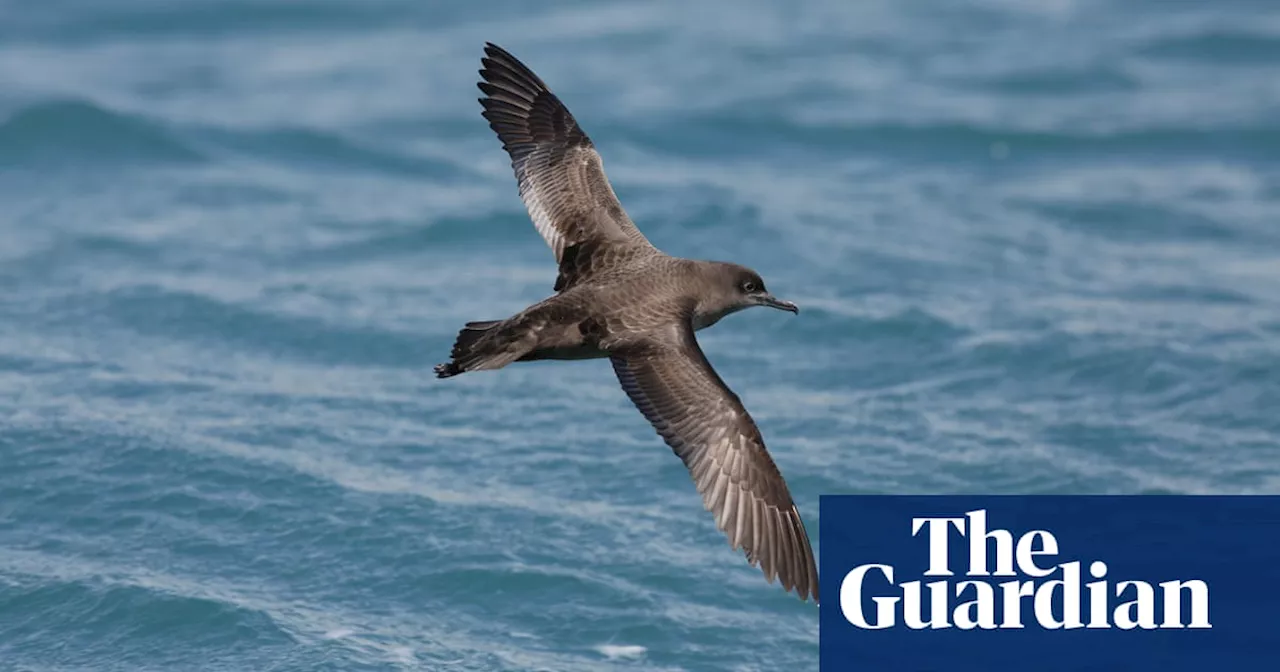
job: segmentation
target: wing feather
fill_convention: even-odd
[[[783,587],[804,599],[818,600],[818,578],[809,538],[787,486],[767,450],[757,426],[734,393],[723,382],[706,359],[693,336],[692,326],[683,324],[669,333],[617,351],[610,358],[624,391],[688,468],[706,507],[734,549],[742,549],[750,563],[760,568],[768,581],[779,578]]]
[[[591,141],[567,109],[535,73],[508,52],[487,42],[478,86],[485,95],[480,101],[485,117],[510,156],[522,199],[536,228],[553,251],[558,265],[564,260],[566,248],[588,244],[594,250],[609,246],[652,247],[624,211],[605,174],[600,157]]]

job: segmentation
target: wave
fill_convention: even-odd
[[[1130,242],[1138,244],[1164,240],[1219,242],[1239,240],[1249,232],[1239,230],[1220,218],[1158,203],[1133,203],[1129,202],[1085,203],[1065,201],[1033,201],[1017,198],[1016,205],[1068,228],[1113,240]]]
[[[1176,125],[1112,131],[1093,131],[1074,129],[1035,129],[990,127],[967,123],[912,123],[890,122],[842,123],[836,119],[811,122],[773,116],[746,118],[722,114],[710,114],[679,122],[680,133],[670,133],[671,120],[666,121],[663,129],[637,127],[633,137],[647,145],[679,154],[686,151],[689,139],[696,137],[704,152],[733,157],[766,153],[811,161],[815,155],[847,157],[851,151],[893,157],[911,163],[972,163],[975,156],[1005,159],[1116,156],[1152,158],[1206,157],[1271,162],[1280,143],[1280,127],[1264,124],[1206,128]]]
[[[46,560],[56,563],[33,574],[17,574],[17,583],[0,592],[0,612],[23,616],[5,624],[9,641],[32,651],[44,649],[48,662],[74,666],[103,664],[104,660],[116,665],[155,665],[169,658],[169,664],[179,664],[194,648],[222,656],[267,645],[289,646],[295,639],[277,624],[269,613],[239,602],[237,597],[186,594],[182,591],[208,592],[202,586],[183,581],[181,586],[145,585],[151,581],[144,575],[127,577],[87,576],[75,578],[56,576],[64,570],[76,574],[78,570],[62,566],[63,560],[45,555]],[[64,633],[58,647],[39,641],[50,632]],[[182,651],[173,650],[172,641],[183,641]],[[130,644],[122,649],[117,643],[126,639]]]
[[[1280,37],[1240,31],[1216,31],[1155,39],[1144,46],[1139,53],[1145,56],[1169,60],[1182,60],[1219,65],[1269,65],[1280,64]]]
[[[200,133],[204,139],[217,146],[234,152],[248,154],[257,159],[272,160],[290,164],[305,164],[309,170],[324,169],[349,171],[353,169],[364,170],[390,175],[446,181],[452,181],[464,175],[465,166],[428,158],[413,156],[378,148],[332,133],[303,128],[278,128],[258,131],[233,131],[222,129],[208,129]]]
[[[158,124],[138,116],[110,111],[85,101],[67,100],[39,103],[22,108],[0,123],[0,167],[35,167],[75,165],[116,166],[125,163],[195,163],[204,160],[200,153],[179,141]]]
[[[196,294],[150,287],[141,287],[110,292],[99,307],[108,318],[139,333],[186,341],[215,341],[268,353],[330,364],[397,367],[424,367],[434,362],[439,354],[430,351],[417,334],[397,334],[378,329],[342,326],[313,317],[266,312]]]
[[[508,263],[522,263],[532,258],[539,267],[535,282],[546,281],[548,289],[554,276],[554,265],[547,271],[542,265],[547,257],[535,244],[536,234],[523,211],[470,217],[444,216],[432,219],[425,225],[387,224],[376,228],[370,225],[368,234],[358,238],[293,252],[288,258],[291,263],[305,265],[350,264],[373,260],[420,256],[426,254],[450,255],[455,249],[461,254],[472,254],[479,250],[490,252],[509,246],[517,247]],[[510,277],[514,271],[509,265],[495,268],[495,272]],[[471,268],[472,272],[482,272],[481,268]]]
[[[1085,94],[1132,92],[1139,88],[1139,82],[1135,77],[1116,67],[1100,67],[1069,70],[1017,72],[988,78],[974,80],[975,84],[997,92],[1018,95],[1057,95],[1067,97]]]

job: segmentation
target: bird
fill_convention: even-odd
[[[742,550],[749,564],[802,600],[818,603],[818,573],[808,534],[784,479],[767,449],[759,428],[738,397],[715,371],[697,342],[694,332],[710,327],[728,315],[750,307],[763,306],[799,314],[798,305],[771,295],[758,272],[739,264],[681,258],[664,253],[649,242],[625,212],[610,183],[593,142],[558,97],[530,68],[499,46],[486,42],[479,72],[482,113],[509,156],[521,198],[534,225],[554,253],[558,268],[553,295],[506,319],[467,322],[456,337],[448,362],[434,366],[436,377],[447,378],[469,372],[499,369],[518,361],[608,359],[624,392],[688,469],[704,505],[734,550]]]

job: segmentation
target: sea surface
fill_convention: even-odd
[[[502,318],[551,293],[555,264],[520,204],[507,158],[480,115],[474,80],[486,39],[510,49],[552,85],[596,142],[623,203],[653,243],[673,254],[747,263],[803,312],[744,311],[699,334],[708,356],[756,418],[816,541],[821,493],[1280,493],[1280,6],[1270,0],[939,0],[461,3],[414,0],[0,0],[0,670],[816,670],[818,610],[762,580],[713,528],[683,467],[625,398],[605,361],[533,363],[441,381],[431,376],[464,321]]]

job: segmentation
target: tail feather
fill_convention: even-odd
[[[499,319],[492,321],[484,321],[468,322],[459,333],[451,352],[451,361],[434,367],[437,377],[442,378],[450,377],[472,369],[481,368],[494,355],[502,354],[501,348],[496,352],[485,352],[490,349],[478,350],[477,346],[492,328],[502,323]]]
[[[437,364],[433,369],[438,379],[439,378],[445,378],[457,375],[464,371],[454,362],[449,362],[447,363]]]
[[[459,333],[451,352],[451,358],[456,359],[469,353],[476,343],[487,334],[491,328],[501,323],[501,321],[482,321],[468,322]]]

